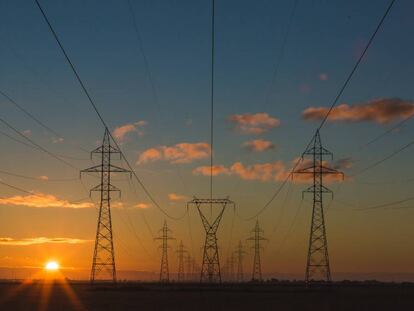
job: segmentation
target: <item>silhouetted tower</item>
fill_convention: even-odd
[[[178,255],[178,271],[177,278],[178,282],[182,282],[185,280],[184,267],[184,255],[186,252],[182,241],[180,241],[180,243],[177,251],[176,251]]]
[[[112,228],[111,211],[110,207],[111,203],[111,192],[115,191],[120,192],[118,188],[111,184],[111,173],[132,173],[129,171],[111,164],[112,154],[118,154],[121,160],[121,152],[115,147],[111,145],[111,140],[109,131],[106,127],[103,139],[102,145],[91,152],[91,157],[99,153],[101,162],[100,164],[81,171],[81,173],[100,173],[100,183],[89,191],[100,192],[100,201],[97,227],[90,279],[92,283],[99,280],[116,282],[116,270],[114,248]]]
[[[194,280],[196,275],[199,270],[199,268],[194,258],[191,258],[191,274],[190,281],[193,281]]]
[[[323,205],[323,194],[329,193],[333,196],[332,191],[323,185],[323,179],[324,175],[334,175],[341,174],[343,179],[343,173],[329,167],[325,166],[324,156],[331,156],[332,160],[332,153],[323,147],[320,138],[319,130],[317,130],[310,144],[303,154],[303,156],[308,155],[312,157],[311,163],[308,165],[306,162],[302,165],[305,166],[292,173],[297,174],[312,174],[313,185],[303,191],[303,195],[310,192],[313,196],[313,202],[312,217],[308,251],[305,280],[307,284],[313,280],[321,279],[327,282],[331,282],[331,275],[328,252],[327,236],[326,232]]]
[[[263,248],[261,245],[261,242],[267,240],[267,239],[263,237],[263,235],[264,231],[260,228],[259,223],[258,219],[256,222],[255,228],[251,231],[255,234],[251,237],[246,240],[254,241],[254,245],[253,247],[255,252],[254,256],[253,267],[252,277],[252,281],[262,281],[261,260],[260,255]]]
[[[202,199],[194,198],[193,200],[187,203],[187,206],[192,205],[196,205],[198,211],[206,233],[203,254],[203,259],[200,277],[200,282],[216,283],[215,282],[221,283],[221,278],[219,254],[216,234],[225,209],[228,205],[232,205],[235,207],[234,203],[228,199]],[[219,206],[219,213],[211,222],[206,218],[201,208],[202,205],[207,205],[210,209],[211,214],[214,206]]]
[[[187,255],[185,259],[186,275],[186,279],[187,281],[191,281],[193,276],[192,271],[192,265],[193,261],[191,256],[189,252],[187,252]]]
[[[236,249],[235,253],[237,257],[237,268],[236,281],[239,282],[243,282],[244,280],[243,268],[243,264],[244,254],[246,254],[247,253],[243,250],[243,246],[241,241],[239,241],[239,243]]]
[[[161,262],[160,271],[160,282],[163,283],[168,283],[169,281],[169,276],[168,255],[168,251],[169,247],[168,245],[168,241],[175,239],[170,236],[171,232],[172,231],[168,228],[166,220],[165,222],[164,220],[164,224],[162,229],[160,230],[161,236],[160,236],[154,239],[163,241],[160,247],[162,250]]]
[[[234,266],[235,262],[234,254],[232,253],[230,257],[229,257],[227,261],[228,273],[228,280],[232,282],[235,280],[235,270]]]

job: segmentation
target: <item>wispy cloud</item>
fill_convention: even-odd
[[[273,149],[275,148],[274,144],[272,142],[262,139],[255,139],[257,140],[252,140],[244,143],[243,146],[244,147],[249,150],[252,151],[257,152],[261,152]]]
[[[198,143],[181,143],[171,146],[160,146],[153,148],[148,149],[141,153],[138,158],[137,164],[143,164],[148,162],[152,162],[160,160],[168,161],[168,162],[176,164],[179,163],[190,163],[194,161],[206,158],[210,156],[211,149],[209,144],[204,142]]]
[[[114,129],[113,134],[114,137],[120,142],[124,142],[126,138],[127,134],[135,132],[140,136],[144,135],[143,128],[147,125],[146,121],[141,120],[134,123],[130,123],[122,125]]]
[[[138,203],[134,205],[134,208],[141,209],[146,209],[151,207],[151,205],[146,203],[141,203],[143,202],[139,203]]]
[[[365,103],[352,105],[342,104],[332,109],[327,120],[330,122],[359,122],[368,121],[383,124],[389,123],[393,121],[414,115],[414,101],[404,100],[397,98],[391,98],[387,99],[378,99]],[[303,111],[302,116],[304,120],[318,121],[324,119],[329,109],[328,107],[310,107]]]
[[[328,74],[324,73],[320,73],[318,77],[319,77],[319,80],[323,81],[327,81],[328,79]]]
[[[225,167],[222,165],[213,165],[213,169],[211,172],[211,167],[209,166],[201,166],[194,169],[193,169],[192,173],[196,175],[210,176],[212,172],[213,177],[221,174],[228,174],[230,173],[229,169]]]
[[[90,208],[94,207],[93,203],[89,202],[70,202],[66,200],[60,199],[53,195],[40,193],[36,193],[24,196],[18,195],[7,197],[0,198],[0,205],[10,205],[23,206],[37,208],[71,208],[75,209],[86,208]]]
[[[174,193],[170,193],[169,195],[168,193],[168,199],[173,202],[186,201],[190,198],[188,197],[187,196]]]
[[[262,112],[263,113],[250,114],[252,113],[240,114],[236,114],[232,115],[227,119],[234,124],[236,130],[244,134],[262,134],[280,125],[280,120],[269,115],[268,113]]]
[[[73,238],[65,238],[59,237],[55,238],[43,237],[25,238],[21,239],[16,239],[8,237],[0,237],[0,245],[11,246],[27,246],[34,245],[51,243],[52,244],[80,244],[85,243],[92,242],[92,240],[79,239]]]

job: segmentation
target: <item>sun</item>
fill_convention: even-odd
[[[45,270],[50,271],[55,271],[59,270],[60,267],[58,262],[54,261],[50,261],[45,264]]]

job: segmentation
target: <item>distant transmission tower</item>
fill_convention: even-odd
[[[323,147],[320,138],[319,130],[317,130],[310,145],[303,154],[312,156],[312,162],[311,166],[300,169],[292,173],[297,174],[311,174],[313,178],[313,185],[306,189],[303,193],[312,193],[313,197],[313,205],[311,226],[308,250],[305,281],[308,283],[318,278],[327,282],[331,282],[331,274],[329,261],[327,239],[323,207],[323,194],[326,193],[333,195],[332,191],[323,185],[323,175],[341,174],[343,178],[343,173],[324,165],[323,156],[332,156],[332,153]]]
[[[234,265],[235,261],[233,253],[232,253],[230,257],[227,258],[225,265],[225,272],[226,280],[229,282],[233,282],[235,279],[235,272]]]
[[[101,180],[99,184],[90,190],[100,192],[100,202],[98,220],[90,280],[93,284],[96,280],[116,282],[116,271],[114,249],[112,228],[111,211],[110,207],[111,197],[111,192],[120,191],[119,189],[111,184],[111,173],[131,173],[129,171],[111,164],[111,158],[113,154],[122,155],[116,147],[112,146],[108,129],[106,127],[102,145],[91,152],[91,157],[96,154],[100,155],[101,160],[100,164],[81,171],[81,173],[99,173]]]
[[[178,271],[177,278],[178,282],[182,282],[185,280],[184,269],[184,255],[186,252],[186,250],[184,248],[183,242],[181,240],[177,251],[176,252],[178,255]]]
[[[255,252],[254,257],[253,268],[252,277],[252,281],[262,281],[261,261],[260,257],[261,251],[263,248],[261,245],[261,241],[263,241],[268,240],[262,236],[264,231],[260,228],[258,219],[256,222],[255,228],[251,231],[255,234],[251,237],[246,240],[254,241],[254,245],[253,247]]]
[[[186,273],[186,279],[187,281],[191,281],[193,276],[192,272],[192,268],[193,260],[189,252],[187,252],[187,255],[185,259]]]
[[[239,241],[239,243],[236,249],[235,253],[237,256],[237,268],[236,281],[239,282],[243,282],[244,280],[243,268],[243,264],[244,254],[246,254],[247,253],[243,250],[243,246],[241,241]]]
[[[175,239],[170,236],[171,232],[172,231],[168,228],[166,220],[165,222],[164,220],[164,224],[162,229],[160,229],[161,236],[160,236],[154,239],[163,241],[160,247],[162,250],[161,262],[160,271],[160,282],[163,283],[168,283],[169,281],[169,276],[168,255],[168,241]]]
[[[202,199],[194,198],[193,200],[187,203],[187,205],[194,205],[196,206],[206,233],[203,254],[203,258],[200,277],[200,282],[217,283],[221,283],[221,278],[219,254],[216,234],[225,209],[229,205],[233,205],[235,208],[235,203],[227,199]],[[210,207],[210,211],[212,212],[214,206],[219,206],[219,213],[211,222],[206,218],[202,211],[201,206],[206,205]]]

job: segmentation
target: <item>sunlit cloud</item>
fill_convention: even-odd
[[[209,144],[204,142],[198,143],[181,143],[171,146],[160,146],[153,148],[148,149],[141,153],[138,158],[137,164],[143,164],[148,162],[152,162],[156,161],[161,160],[167,161],[175,164],[190,163],[194,161],[206,158],[210,156],[211,149]]]
[[[8,237],[0,237],[0,245],[11,246],[26,246],[42,244],[81,244],[91,242],[93,241],[91,240],[71,238],[56,237],[58,238],[39,237],[19,239],[16,239]]]
[[[359,122],[368,121],[382,124],[386,124],[396,120],[406,118],[414,115],[414,102],[409,100],[404,100],[397,98],[390,98],[388,99],[377,99],[366,103],[350,105],[346,104],[342,104],[333,108],[328,117],[328,121],[333,122]],[[318,121],[324,119],[330,109],[327,107],[310,107],[303,111],[302,116],[304,120]]]
[[[144,134],[143,130],[142,130],[147,124],[147,122],[142,120],[134,123],[125,124],[114,129],[113,134],[114,137],[120,142],[124,142],[126,138],[126,136],[130,133],[136,132],[139,136],[143,136]]]
[[[45,181],[49,180],[49,177],[45,175],[40,175],[42,176],[38,176],[37,179]]]
[[[236,114],[232,115],[227,119],[234,124],[236,130],[244,134],[262,134],[280,125],[280,120],[269,115],[268,113],[262,112],[263,113],[249,114],[251,113],[241,114]]]
[[[134,208],[141,209],[146,209],[151,207],[151,205],[146,203],[141,203],[143,202],[136,204],[135,203]]]
[[[230,173],[229,169],[225,167],[222,165],[213,165],[213,167],[212,171],[210,166],[201,166],[194,169],[193,169],[192,173],[195,175],[199,175],[208,176],[212,175],[215,176],[222,174],[228,174]]]
[[[282,180],[285,176],[285,164],[281,161],[276,161],[269,163],[262,163],[245,166],[241,162],[237,162],[233,164],[230,168],[231,173],[245,180],[257,180],[261,181]]]
[[[252,140],[244,143],[243,146],[244,147],[249,150],[252,151],[257,152],[261,152],[273,149],[275,148],[274,144],[272,142],[262,139],[255,139],[257,140]]]
[[[290,174],[299,159],[298,157],[287,164],[279,160],[279,161],[246,165],[241,162],[235,162],[228,168],[222,165],[217,165],[213,172],[213,176],[220,175],[235,176],[243,180],[251,181],[270,182],[283,182],[288,178],[288,182],[301,183],[310,183],[313,179],[312,174]],[[339,160],[332,165],[324,161],[322,164],[329,169],[336,169],[340,170],[352,167],[353,160],[349,158],[345,159]],[[193,174],[206,176],[210,176],[210,166],[202,166],[193,170]],[[327,182],[342,181],[343,177],[341,174],[326,174],[323,179]],[[309,159],[302,159],[296,167],[296,170],[308,168],[312,166],[313,162]]]
[[[37,208],[70,208],[77,209],[86,208],[90,208],[94,207],[94,204],[90,202],[70,202],[66,200],[60,199],[53,195],[40,193],[33,193],[33,194],[22,196],[18,195],[7,197],[0,198],[0,205],[8,205],[23,206]]]
[[[185,201],[189,200],[189,196],[188,198],[187,196],[174,193],[170,193],[169,195],[168,193],[168,199],[173,202]]]

